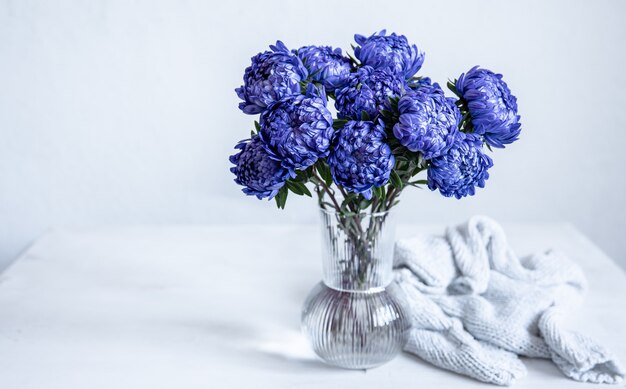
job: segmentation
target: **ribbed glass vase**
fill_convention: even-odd
[[[393,253],[395,226],[389,212],[370,214],[343,214],[321,209],[323,280],[310,293],[305,302],[302,314],[302,328],[316,353],[328,364],[351,369],[366,369],[381,365],[391,360],[402,350],[408,333],[408,322],[401,307],[388,289],[393,277]]]

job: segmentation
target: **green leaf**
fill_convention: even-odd
[[[373,194],[376,198],[380,200],[384,199],[385,196],[385,192],[384,187],[380,186],[376,187],[373,187]]]
[[[370,121],[370,117],[368,113],[365,111],[361,111],[361,120],[364,121]]]
[[[428,181],[425,179],[421,179],[423,180],[418,180],[407,182],[406,185],[412,186],[418,188],[418,189],[422,189],[422,185],[427,185]]]
[[[261,129],[260,125],[258,121],[254,121],[255,128],[257,133],[261,131]]]
[[[353,65],[358,66],[359,66],[359,61],[356,60],[350,53],[346,53],[347,56],[353,64]]]
[[[395,97],[389,97],[389,102],[392,109],[392,112],[398,112],[398,106],[399,98]]]
[[[343,128],[348,121],[349,120],[343,119],[335,119],[333,122],[333,128],[336,130]]]
[[[305,171],[300,170],[296,171],[296,176],[293,180],[304,182],[308,181],[308,176],[306,171]]]
[[[301,186],[302,184],[302,189],[304,193],[304,195],[309,196],[307,197],[312,197],[312,194],[308,188],[302,183]]]
[[[286,182],[286,186],[289,190],[298,195],[303,195],[304,193],[301,189],[297,182],[296,182],[289,180]]]
[[[286,183],[288,189],[294,193],[298,195],[306,195],[310,197],[312,197],[312,195],[308,188],[306,187],[304,183],[298,181],[288,180]]]
[[[383,117],[388,118],[393,118],[393,113],[391,111],[384,109],[383,108],[380,112]]]
[[[318,163],[316,164],[317,170],[327,186],[328,186],[332,185],[333,181],[331,172],[329,167],[325,161],[321,159],[320,159]]]
[[[392,185],[393,186],[398,189],[402,189],[404,185],[401,178],[395,170],[392,170],[391,174],[390,175],[390,181]]]
[[[311,80],[307,79],[306,79],[299,82],[301,91],[302,94],[306,94],[307,88],[309,83],[311,83]]]
[[[288,194],[288,190],[286,186],[283,186],[275,197],[276,204],[279,209],[284,209],[286,202]]]
[[[322,71],[322,69],[318,69],[318,70],[314,72],[310,72],[308,78],[313,79],[313,77]]]
[[[418,166],[413,168],[409,175],[411,177],[413,177],[418,174],[425,169],[421,168],[423,167]]]
[[[371,205],[372,201],[373,200],[368,200],[364,198],[362,198],[359,204],[359,209],[362,210],[366,209]]]
[[[392,149],[392,154],[397,155],[403,154],[407,149],[403,146],[399,146]]]
[[[447,83],[447,87],[456,95],[460,97],[461,97],[456,88],[456,85],[457,79],[454,79],[454,81],[450,80]]]
[[[295,172],[296,176],[293,180],[300,181],[298,182],[306,183],[310,181],[313,174],[313,168],[312,166],[304,170],[298,170]]]
[[[359,194],[353,193],[349,193],[345,199],[343,201],[341,205],[341,209],[345,211],[352,211],[350,206],[352,205],[355,200],[359,197]]]

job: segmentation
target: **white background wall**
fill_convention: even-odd
[[[502,73],[519,100],[523,129],[521,140],[505,150],[493,153],[495,163],[488,186],[473,198],[459,201],[416,189],[403,194],[401,220],[417,222],[457,222],[477,212],[508,221],[571,221],[617,260],[626,266],[625,178],[623,152],[626,141],[625,103],[626,99],[626,1],[365,1],[260,1],[256,2],[164,1],[0,1],[0,264],[5,264],[47,228],[56,225],[80,225],[146,223],[254,223],[317,222],[314,201],[290,198],[285,211],[276,211],[274,204],[244,197],[232,181],[227,159],[236,141],[248,135],[253,119],[238,112],[235,92],[251,56],[279,38],[292,48],[317,43],[349,48],[354,33],[369,34],[382,28],[405,34],[428,54],[421,73],[443,83],[477,64]]]

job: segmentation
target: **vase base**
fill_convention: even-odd
[[[309,340],[316,354],[327,364],[347,369],[368,369],[377,367],[391,360],[402,350],[408,335],[408,322],[398,302],[387,289],[369,293],[341,291],[331,288],[320,282],[311,292],[306,300],[302,314],[302,330]]]

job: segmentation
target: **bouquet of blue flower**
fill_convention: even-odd
[[[356,35],[352,56],[329,46],[307,46],[291,51],[280,40],[267,51],[254,56],[244,75],[244,84],[235,90],[242,101],[239,106],[244,113],[259,116],[250,138],[237,143],[238,152],[230,158],[235,179],[246,194],[275,200],[278,208],[284,208],[289,193],[312,196],[315,191],[321,209],[323,248],[323,281],[309,294],[302,313],[302,326],[317,354],[328,363],[349,368],[367,368],[387,362],[404,346],[407,325],[402,309],[386,289],[393,277],[393,224],[388,214],[405,188],[426,186],[444,196],[460,198],[475,194],[476,187],[484,187],[493,163],[486,151],[503,147],[519,139],[520,120],[515,99],[501,75],[476,66],[447,84],[454,96],[449,98],[439,84],[417,74],[424,62],[424,53],[402,36],[381,31],[368,37]]]
[[[417,74],[424,61],[424,54],[403,35],[387,34],[384,30],[368,37],[356,34],[352,56],[329,46],[307,46],[291,51],[280,40],[267,51],[254,56],[244,75],[244,84],[235,90],[242,101],[238,107],[246,114],[259,115],[250,138],[237,143],[238,153],[230,157],[236,183],[243,186],[243,192],[261,199],[274,198],[279,208],[284,208],[289,193],[312,196],[309,184],[318,196],[320,206],[346,214],[386,211],[397,204],[399,195],[405,188],[425,185],[447,197],[461,198],[475,193],[475,187],[484,187],[493,163],[485,149],[502,148],[518,139],[521,130],[516,100],[501,75],[477,66],[446,84],[455,97],[447,97],[439,84]],[[334,101],[335,117],[329,108],[329,101]],[[424,171],[427,177],[417,177]]]

